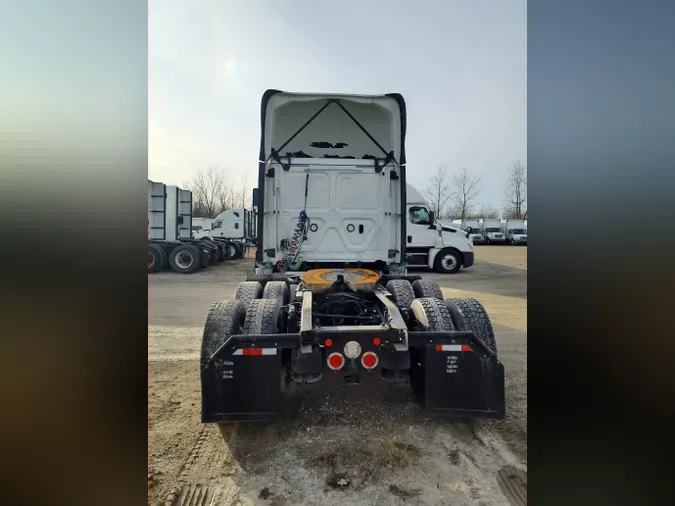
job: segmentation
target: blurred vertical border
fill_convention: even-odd
[[[529,498],[536,504],[664,504],[672,489],[663,461],[673,438],[657,435],[672,424],[675,379],[671,363],[675,345],[671,316],[675,275],[675,235],[670,232],[675,221],[675,29],[675,3],[671,1],[584,0],[546,0],[528,3],[528,169],[529,217],[528,356]]]
[[[0,332],[2,339],[2,426],[0,444],[2,475],[9,487],[3,494],[5,504],[133,505],[147,503],[147,333],[146,210],[148,87],[148,3],[133,1],[86,2],[78,0],[4,2],[0,9],[0,249],[2,308]]]

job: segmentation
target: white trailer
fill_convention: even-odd
[[[193,235],[203,230],[209,230],[211,227],[211,225],[215,219],[211,218],[199,217],[200,218],[192,217],[192,227]]]
[[[502,222],[506,220],[494,219],[479,219],[479,228],[484,237],[486,244],[505,244],[506,240],[502,227]]]
[[[148,272],[157,272],[168,267],[177,272],[184,273],[192,273],[203,267],[228,258],[225,249],[211,244],[201,244],[192,239],[192,193],[175,186],[168,186],[162,183],[148,180]]]
[[[478,219],[472,220],[466,220],[456,219],[452,220],[452,224],[457,226],[469,234],[469,238],[471,239],[473,244],[485,244],[485,238],[480,229],[480,224]]]
[[[526,222],[523,220],[505,220],[502,224],[502,229],[506,239],[506,243],[511,245],[522,244],[527,245],[527,237]]]

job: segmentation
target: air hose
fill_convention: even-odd
[[[305,239],[311,223],[306,211],[308,195],[309,170],[306,175],[305,188],[305,202],[304,209],[300,211],[298,221],[291,237],[288,243],[288,247],[283,258],[277,262],[276,266],[278,272],[284,272],[288,270],[298,271],[302,265],[302,261],[300,254],[301,247]]]

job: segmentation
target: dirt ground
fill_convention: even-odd
[[[318,385],[299,389],[288,399],[283,421],[265,426],[240,423],[226,426],[200,424],[199,346],[206,313],[215,300],[231,298],[237,285],[253,267],[252,260],[229,261],[188,276],[165,272],[149,275],[149,502],[154,505],[367,505],[510,505],[499,483],[505,470],[522,475],[527,469],[527,247],[476,246],[476,265],[453,276],[425,272],[425,276],[438,281],[447,297],[473,297],[484,303],[494,326],[501,360],[505,367],[507,415],[504,421],[454,421],[428,415],[413,401],[409,387],[396,387],[369,376],[358,387],[347,386],[327,375]]]

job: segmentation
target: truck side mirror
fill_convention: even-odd
[[[430,211],[429,214],[429,225],[432,226],[434,225],[435,221],[435,215],[434,211]]]

